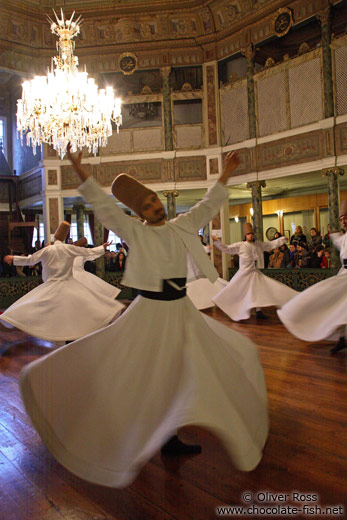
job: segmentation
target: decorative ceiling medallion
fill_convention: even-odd
[[[273,16],[273,27],[274,31],[278,37],[282,37],[288,33],[293,24],[293,20],[292,11],[290,8],[281,8],[276,11]]]
[[[121,54],[119,58],[119,66],[124,75],[128,75],[132,74],[137,68],[137,56],[134,54],[130,52],[126,52],[126,53]]]

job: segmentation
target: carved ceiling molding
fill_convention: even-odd
[[[66,9],[74,8],[85,18],[81,33],[76,42],[76,54],[79,58],[80,63],[92,66],[91,73],[119,71],[119,55],[130,50],[137,56],[139,70],[169,66],[182,66],[197,65],[207,61],[223,59],[239,51],[252,43],[256,44],[273,35],[273,13],[284,4],[282,0],[208,0],[199,2],[199,9],[195,0],[178,3],[174,1],[175,9],[171,5],[173,0],[103,0],[99,2],[78,0],[66,1]],[[52,35],[45,16],[51,4],[56,8],[64,5],[64,0],[14,0],[3,4],[0,10],[0,66],[19,72],[41,74],[45,71],[55,53],[56,38]],[[328,0],[295,0],[289,4],[293,14],[294,25],[325,9]],[[137,13],[124,16],[119,15],[118,8],[123,9],[127,6],[137,7]],[[105,16],[104,10],[112,7],[112,16]],[[145,11],[144,5],[152,9],[151,13]],[[170,11],[161,10],[170,4]],[[156,4],[159,9],[154,10]]]

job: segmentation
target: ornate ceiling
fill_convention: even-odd
[[[256,44],[274,36],[274,16],[278,9],[284,6],[291,8],[295,25],[301,23],[329,5],[329,0],[295,0],[291,2],[280,0],[13,0],[9,2],[0,2],[0,67],[24,74],[45,72],[55,49],[56,39],[52,34],[45,15],[52,15],[51,9],[63,7],[68,16],[74,9],[84,20],[81,32],[76,41],[76,53],[82,65],[87,65],[89,73],[119,72],[119,57],[125,52],[134,52],[138,58],[138,69],[156,69],[169,65],[175,67],[196,66],[208,61],[224,59],[246,47],[251,43]]]

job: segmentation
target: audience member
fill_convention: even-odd
[[[331,266],[331,257],[330,248],[328,247],[324,249],[322,258],[321,267],[322,268],[330,268]]]
[[[110,250],[106,249],[105,252],[105,257],[104,255],[105,263],[105,269],[106,271],[110,271]]]
[[[126,257],[123,252],[120,252],[116,258],[116,271],[123,271],[125,268],[126,261]]]
[[[330,226],[328,223],[327,228],[327,233],[324,235],[323,240],[323,244],[325,247],[329,247],[330,245]]]
[[[269,261],[268,267],[271,268],[282,268],[284,265],[284,255],[280,250],[280,248],[275,248],[270,256]]]
[[[280,248],[280,250],[283,254],[284,255],[282,268],[283,267],[286,268],[290,262],[290,252],[288,248],[287,244],[283,244]]]
[[[299,242],[297,245],[297,251],[294,256],[295,269],[296,268],[297,269],[310,267],[310,255],[306,249],[306,243],[304,242]]]
[[[309,251],[313,251],[316,250],[317,246],[320,246],[322,243],[322,238],[320,232],[314,227],[313,226],[310,230],[311,237],[308,246]]]
[[[120,254],[125,254],[122,252],[118,252],[112,251],[110,252],[109,263],[109,271],[111,272],[115,272],[118,270],[117,267],[117,259]]]
[[[324,247],[321,245],[319,245],[311,252],[310,267],[315,268],[320,268],[321,266],[323,255]]]
[[[296,226],[294,233],[291,237],[290,242],[291,245],[293,243],[298,244],[299,242],[307,244],[306,234],[305,236],[303,233],[303,231],[301,226]]]

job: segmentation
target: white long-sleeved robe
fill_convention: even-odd
[[[342,266],[338,274],[313,285],[299,294],[277,311],[279,317],[288,330],[295,336],[306,341],[320,341],[325,339],[334,340],[346,333],[347,317],[347,268],[343,268],[344,260],[347,260],[347,234],[341,235],[337,232],[329,235],[335,247],[340,250],[340,255]]]
[[[257,347],[248,339],[198,312],[187,296],[173,301],[160,301],[138,296],[123,314],[111,325],[37,360],[24,369],[21,384],[26,408],[44,442],[59,461],[72,472],[89,481],[115,487],[127,486],[136,476],[141,467],[180,426],[195,424],[211,429],[224,443],[236,467],[248,471],[259,463],[268,431],[267,399],[263,372],[258,359]],[[95,183],[89,183],[84,192],[86,199],[92,201],[100,221],[109,228],[125,237],[130,248],[127,264],[126,278],[132,284],[144,277],[140,287],[157,292],[164,278],[184,278],[187,274],[187,245],[189,234],[196,236],[199,229],[216,214],[220,205],[220,194],[226,192],[221,185],[211,190],[205,199],[179,222],[180,228],[170,222],[162,226],[149,226],[137,223],[125,215],[120,218],[117,210],[111,211],[108,198]],[[194,255],[204,268],[204,260],[199,259],[199,250],[195,248]],[[119,226],[120,219],[125,224],[124,232]],[[141,258],[142,249],[148,251]]]
[[[113,301],[102,293],[96,294],[81,283],[73,278],[72,270],[74,261],[76,257],[93,258],[93,250],[66,244],[56,240],[55,245],[50,245],[28,256],[14,256],[14,265],[34,265],[38,262],[42,262],[42,275],[43,283],[12,304],[1,316],[1,322],[6,326],[15,327],[37,337],[51,341],[65,341],[77,339],[105,326],[115,317],[124,306],[119,302]]]
[[[85,285],[89,290],[93,291],[97,294],[102,294],[109,297],[110,299],[114,300],[118,295],[121,291],[117,288],[106,282],[99,277],[93,274],[88,272],[84,269],[84,265],[87,260],[91,261],[96,259],[104,255],[105,251],[104,247],[105,246],[101,245],[90,250],[95,254],[87,258],[82,256],[76,257],[73,264],[73,277],[81,283]],[[119,309],[123,308],[123,306]]]
[[[285,285],[263,274],[259,269],[264,268],[264,251],[270,251],[285,244],[285,237],[281,237],[277,239],[269,242],[262,242],[258,241],[252,242],[237,242],[230,245],[226,245],[219,241],[214,243],[217,248],[226,253],[239,255],[239,269],[226,287],[220,291],[218,295],[212,298],[212,301],[232,319],[236,321],[250,318],[252,308],[260,307],[275,306],[280,307],[286,302],[295,296],[298,292]]]

